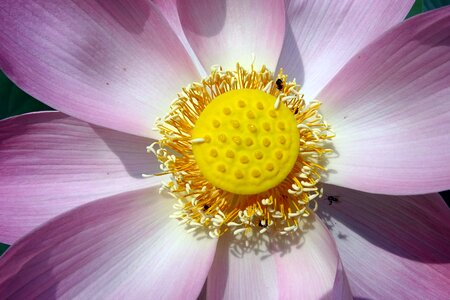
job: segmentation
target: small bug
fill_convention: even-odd
[[[278,78],[280,79],[277,79],[275,83],[276,83],[277,87],[277,89],[281,91],[283,88],[283,83],[282,79]]]
[[[338,202],[339,200],[337,196],[328,196],[327,199],[329,201],[329,205],[332,205],[333,202]]]
[[[264,228],[268,226],[267,223],[267,221],[265,220],[259,220],[258,226],[259,225],[260,227],[264,227]],[[264,221],[264,224],[261,222]]]

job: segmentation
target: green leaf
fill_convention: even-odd
[[[8,249],[9,245],[4,244],[0,243],[0,256]]]
[[[1,72],[0,73],[0,119],[29,112],[47,110],[52,110],[51,108],[35,99],[23,91],[18,87]]]
[[[407,18],[409,18],[418,14],[431,10],[450,5],[450,0],[416,0],[414,4],[407,16]]]
[[[424,0],[424,11],[432,10],[438,8],[445,6],[450,5],[450,0]]]
[[[414,4],[411,9],[406,18],[409,18],[418,14],[422,13],[424,10],[424,1],[422,0],[416,0]]]

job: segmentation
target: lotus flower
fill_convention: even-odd
[[[0,298],[32,299],[36,298],[195,299],[201,293],[209,299],[342,299],[359,298],[449,299],[449,210],[437,192],[450,188],[450,180],[450,7],[435,10],[401,23],[414,1],[176,1],[4,1],[0,5],[0,68],[24,90],[61,112],[30,113],[0,121],[0,241],[13,244],[0,260]],[[216,174],[236,166],[229,164],[199,168],[195,162],[203,159],[210,138],[189,122],[200,111],[218,113],[210,107],[223,96],[245,107],[227,88],[237,93],[259,93],[254,99],[272,98],[275,119],[283,113],[291,134],[285,137],[294,147],[280,150],[281,156],[294,157],[288,170],[297,170],[257,191],[252,181],[219,188],[224,183]],[[261,178],[271,169],[237,169],[235,183],[246,176]],[[187,153],[154,150],[161,162],[144,150],[158,139],[161,147],[169,145]],[[260,165],[286,171],[287,163],[271,165],[265,162]],[[169,126],[173,120],[185,122],[178,129]],[[272,152],[255,153],[255,159],[262,159]],[[221,148],[208,148],[212,156],[220,154]],[[259,130],[276,130],[263,122]],[[284,143],[267,134],[269,143]],[[159,194],[161,181],[166,181],[166,190]],[[162,163],[162,176],[140,176],[159,172]],[[258,193],[271,194],[262,200],[254,195]],[[264,208],[277,199],[276,208]],[[323,154],[324,164],[320,165],[317,154]],[[159,132],[151,130],[157,119]],[[181,165],[180,156],[191,159]],[[220,118],[211,123],[220,127]],[[259,243],[269,235],[269,243]],[[322,101],[320,110],[314,99]],[[194,175],[199,181],[185,179]]]

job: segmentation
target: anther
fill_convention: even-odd
[[[220,122],[218,120],[214,120],[213,123],[213,127],[218,128],[220,127]]]
[[[232,123],[231,121],[233,128],[237,129],[241,126],[240,125],[239,121],[235,120],[232,120]]]
[[[276,111],[279,107],[281,100],[281,99],[280,95],[278,95],[274,104],[274,109],[276,109]]]
[[[196,139],[191,139],[191,143],[201,143],[205,142],[205,139],[203,138],[194,138]]]
[[[272,88],[272,81],[270,81],[270,82],[266,84],[266,85],[263,89],[264,92],[269,93],[271,88]]]
[[[241,138],[237,136],[233,136],[235,137],[232,137],[233,142],[237,145],[240,145],[241,143]]]
[[[308,129],[310,128],[306,125],[301,123],[299,125],[298,123],[296,127],[299,129]]]

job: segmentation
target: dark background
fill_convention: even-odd
[[[51,108],[35,99],[24,92],[13,83],[0,71],[0,119],[3,119],[12,116],[34,111],[51,110]],[[423,12],[444,6],[450,5],[450,0],[417,0],[408,15],[410,17]],[[450,207],[450,191],[445,191],[441,193],[447,203]],[[0,256],[8,247],[8,245],[0,243]],[[1,220],[1,222],[7,222],[7,220]]]

